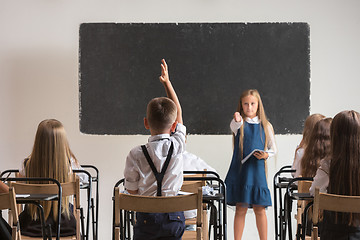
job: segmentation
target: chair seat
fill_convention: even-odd
[[[186,225],[196,225],[196,218],[189,218],[191,219],[186,219],[185,222]]]
[[[193,240],[200,239],[204,239],[202,235],[202,231],[201,227],[197,227],[197,230],[195,231],[185,231],[182,237],[183,240],[188,240],[192,239]]]
[[[197,233],[196,231],[185,231],[182,237],[182,239],[196,239]]]

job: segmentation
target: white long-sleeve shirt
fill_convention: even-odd
[[[190,153],[191,152],[184,151],[183,156],[183,164],[184,171],[204,171],[205,168],[208,171],[218,172],[216,170],[209,165],[202,159],[194,154]]]
[[[312,184],[309,190],[311,195],[314,196],[315,192],[315,188],[319,188],[320,192],[326,193],[327,192],[327,188],[329,184],[329,180],[330,162],[331,162],[330,159],[323,159],[320,161],[320,165],[313,180]]]
[[[305,149],[303,148],[299,148],[295,153],[294,163],[293,161],[292,169],[294,169],[297,171],[291,174],[293,175],[291,176],[295,177],[295,178],[300,176],[301,174],[301,161],[304,155],[305,151]]]
[[[163,179],[162,186],[162,196],[176,196],[182,185],[183,181],[183,153],[185,150],[185,143],[186,127],[179,123],[176,128],[176,132],[170,136],[169,134],[163,134],[152,136],[149,139],[147,144],[145,145],[154,164],[158,172],[160,172],[166,159],[171,143],[174,145],[173,154]],[[125,188],[134,191],[138,190],[138,195],[156,196],[157,192],[157,182],[154,174],[151,169],[151,168],[144,155],[141,146],[137,146],[131,150],[127,157],[124,171],[125,183]]]
[[[273,157],[277,152],[277,150],[275,142],[275,137],[273,131],[272,125],[269,123],[268,127],[269,137],[268,143],[265,149],[269,156],[268,158]],[[243,124],[243,120],[239,122],[236,122],[233,118],[230,124],[230,127],[233,133],[236,135],[238,130]],[[260,120],[257,116],[253,118],[246,118],[245,121],[251,124],[260,124]]]

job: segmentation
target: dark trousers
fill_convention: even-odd
[[[0,216],[0,240],[10,240],[12,239],[11,234],[11,228],[7,222]]]
[[[172,213],[136,213],[136,224],[134,227],[134,240],[158,240],[162,239],[171,240],[180,240],[184,232],[185,226],[185,218],[183,212],[174,212]]]

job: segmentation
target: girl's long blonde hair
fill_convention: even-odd
[[[58,120],[52,119],[48,119],[41,122],[38,126],[32,152],[28,160],[25,164],[26,177],[37,177],[52,178],[57,180],[61,183],[70,181],[71,171],[70,162],[71,153],[67,139],[65,130],[62,124]],[[41,203],[44,209],[45,217],[47,220],[52,210],[53,214],[53,218],[56,219],[58,215],[57,210],[57,202],[46,201]],[[69,197],[63,198],[62,205],[62,213],[65,213],[68,217],[70,216],[69,207]],[[37,207],[29,205],[28,208],[33,220],[37,219]],[[43,181],[38,183],[44,183]]]
[[[265,145],[264,150],[266,150],[270,136],[270,134],[273,134],[273,130],[272,126],[268,120],[266,116],[261,98],[259,92],[255,89],[250,89],[243,91],[240,97],[237,109],[237,113],[238,111],[245,122],[246,116],[243,111],[242,104],[242,99],[250,95],[256,97],[258,101],[258,104],[257,115],[260,121],[260,125],[263,129],[265,133]],[[240,129],[240,138],[239,145],[241,157],[242,159],[243,149],[244,125],[246,124],[242,124],[241,128]],[[234,133],[232,137],[235,137]],[[233,146],[236,147],[238,146]]]

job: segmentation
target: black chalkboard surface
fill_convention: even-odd
[[[92,134],[130,135],[137,134],[150,134],[142,127],[148,101],[154,97],[167,96],[158,78],[160,74],[160,62],[163,57],[168,62],[170,78],[182,104],[184,122],[190,134],[230,134],[229,124],[233,114],[236,109],[241,92],[246,89],[255,88],[260,92],[268,118],[273,125],[276,134],[298,134],[302,132],[303,122],[309,113],[310,99],[310,60],[309,25],[304,23],[145,23],[83,23],[80,27],[79,58],[80,126],[81,133]]]

